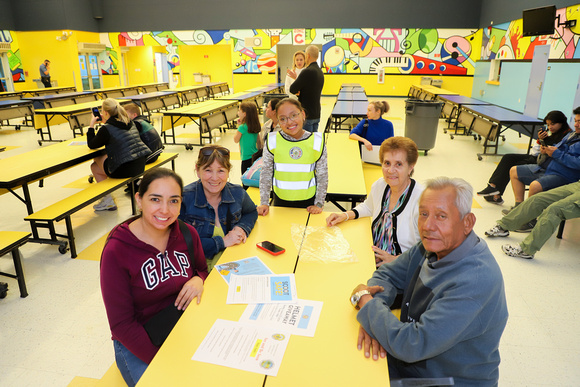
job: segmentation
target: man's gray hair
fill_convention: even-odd
[[[318,59],[319,53],[320,51],[318,47],[314,45],[311,45],[307,47],[305,51],[312,59],[312,60],[316,61]]]
[[[461,178],[453,178],[442,176],[427,180],[425,184],[425,189],[440,190],[449,187],[453,188],[456,192],[455,205],[459,211],[462,218],[466,215],[471,212],[471,208],[473,200],[473,188],[468,182]]]

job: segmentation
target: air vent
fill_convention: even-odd
[[[79,52],[84,53],[96,53],[101,52],[106,50],[106,45],[101,43],[95,43],[79,42],[78,44],[78,48]]]

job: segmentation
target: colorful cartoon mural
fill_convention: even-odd
[[[155,45],[165,46],[170,68],[177,73],[180,65],[178,51],[178,45],[208,45],[227,44],[233,47],[232,68],[233,73],[248,73],[275,72],[277,65],[276,46],[280,44],[287,45],[301,45],[316,44],[322,46],[322,63],[323,71],[330,74],[377,74],[381,68],[388,74],[439,75],[473,75],[476,61],[480,59],[532,59],[534,46],[548,44],[552,46],[549,58],[558,59],[580,58],[580,49],[576,50],[580,32],[580,23],[573,28],[564,28],[561,24],[567,20],[577,19],[580,15],[580,4],[557,10],[556,30],[553,36],[522,37],[522,19],[478,30],[361,28],[357,29],[268,29],[242,30],[216,30],[129,32],[101,34],[101,41],[112,49],[125,46]],[[110,62],[101,63],[103,74],[117,68],[115,56],[110,55]]]
[[[174,72],[179,72],[179,57],[177,47],[181,45],[205,45],[228,44],[233,47],[232,69],[233,73],[248,73],[275,72],[277,67],[276,45],[280,44],[295,45],[317,44],[322,46],[322,54],[323,71],[330,74],[377,74],[383,67],[386,74],[431,74],[472,75],[479,50],[473,49],[480,46],[481,35],[470,30],[424,29],[395,29],[372,28],[368,29],[277,29],[168,31],[158,32],[129,32],[101,34],[101,42],[111,48],[150,45],[166,46],[168,62]],[[117,69],[116,58],[110,57],[110,63],[106,60],[101,64],[102,74],[110,73],[111,68]]]
[[[25,82],[24,73],[18,45],[17,41],[13,37],[10,31],[6,30],[0,30],[0,42],[6,43],[10,43],[11,50],[7,51],[8,62],[12,76],[13,82]]]
[[[577,50],[578,44],[580,37],[580,24],[570,28],[563,27],[565,21],[570,20],[577,20],[580,16],[580,5],[575,5],[564,8],[558,9],[556,13],[555,27],[555,31],[553,35],[547,35],[532,37],[523,37],[522,32],[523,20],[519,19],[511,22],[493,26],[483,29],[482,46],[481,59],[532,59],[534,48],[539,45],[551,45],[549,59],[576,59],[580,58],[580,50]]]

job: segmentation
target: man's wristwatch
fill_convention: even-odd
[[[355,307],[358,311],[359,307],[358,304],[360,300],[363,295],[370,295],[371,293],[367,290],[362,290],[358,292],[357,292],[351,296],[350,301],[354,308]]]

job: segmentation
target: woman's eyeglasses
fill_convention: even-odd
[[[229,157],[230,153],[229,149],[228,149],[224,147],[205,147],[200,149],[200,152],[203,156],[208,157],[212,155],[213,153],[217,151],[220,155],[227,157]]]
[[[297,122],[299,117],[302,115],[296,111],[289,116],[288,117],[284,116],[278,117],[278,121],[282,124],[285,124],[290,120],[294,122]]]

